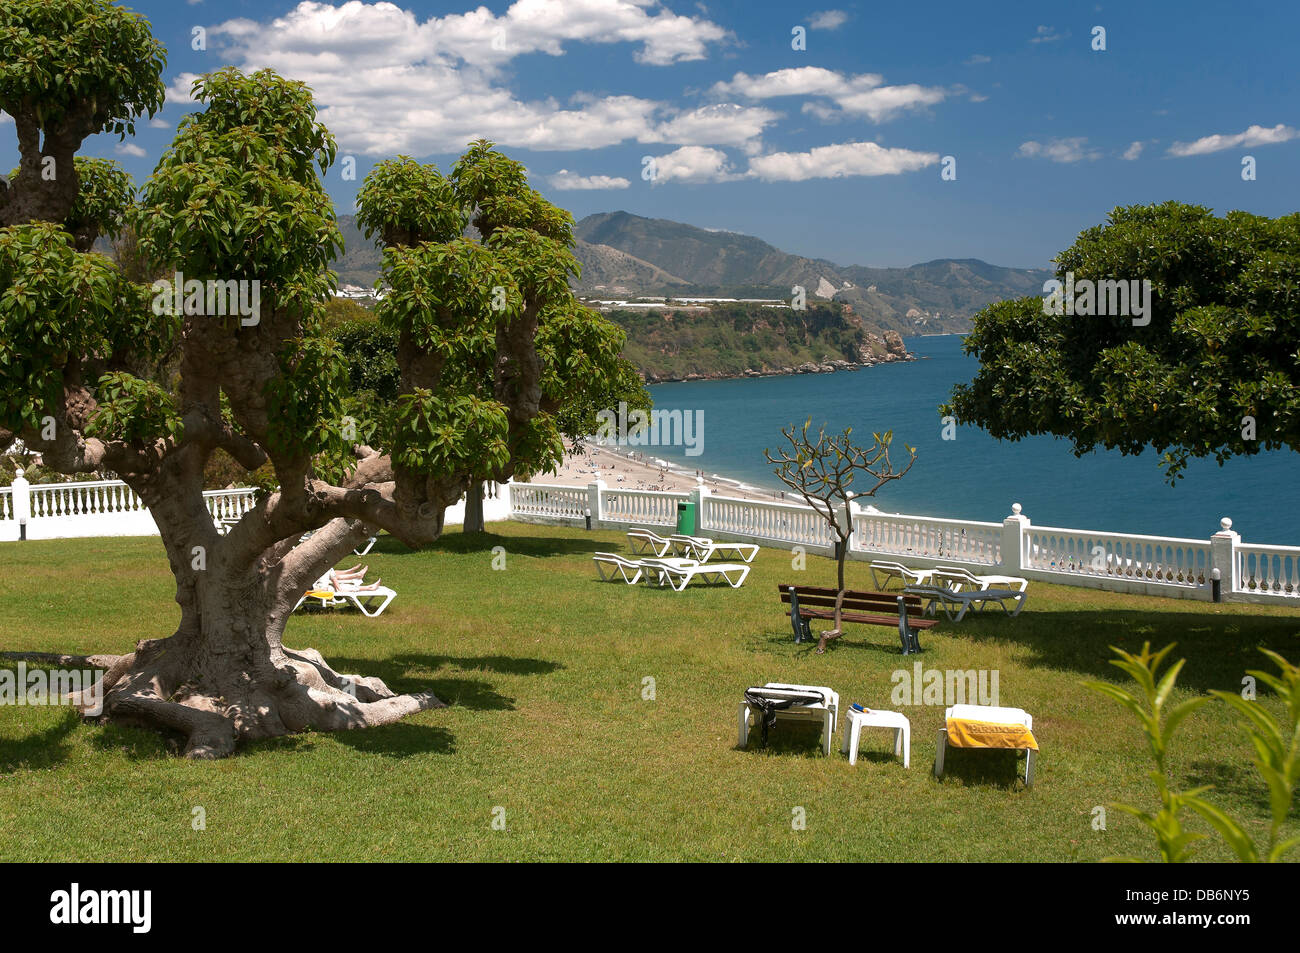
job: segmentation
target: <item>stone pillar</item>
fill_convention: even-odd
[[[1211,572],[1218,570],[1223,594],[1225,598],[1241,589],[1240,564],[1236,549],[1241,540],[1239,534],[1231,530],[1232,522],[1230,518],[1225,517],[1220,520],[1221,531],[1211,536]]]
[[[697,487],[690,494],[690,502],[695,503],[696,521],[696,535],[705,535],[704,531],[707,527],[705,509],[711,491],[704,485],[703,478],[697,477]]]
[[[597,479],[596,481],[588,484],[588,502],[587,506],[592,523],[592,528],[600,528],[603,517],[603,496],[606,486],[603,480]]]
[[[1003,522],[1001,545],[1001,571],[1006,574],[1018,573],[1024,569],[1028,560],[1027,546],[1028,544],[1027,531],[1031,521],[1028,517],[1021,514],[1021,503],[1012,503],[1012,514],[1006,517]]]
[[[31,516],[31,501],[29,481],[24,477],[24,470],[20,468],[16,472],[11,488],[12,494],[13,517],[15,521],[30,520]]]

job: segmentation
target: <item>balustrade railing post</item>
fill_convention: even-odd
[[[696,520],[696,534],[703,536],[706,528],[711,528],[706,525],[705,514],[706,501],[710,494],[709,488],[703,484],[702,479],[698,478],[697,487],[689,493],[689,497],[695,508]]]
[[[1211,572],[1218,570],[1223,593],[1226,597],[1239,591],[1241,587],[1240,561],[1237,548],[1241,541],[1240,535],[1231,530],[1232,522],[1230,518],[1225,517],[1220,520],[1221,530],[1210,538],[1211,556]]]
[[[1012,574],[1025,569],[1028,562],[1027,543],[1027,532],[1031,519],[1021,514],[1021,503],[1012,503],[1012,513],[1003,520],[1000,560],[1000,568],[1003,573]]]
[[[587,507],[590,511],[594,525],[598,528],[602,527],[602,522],[605,516],[604,507],[604,492],[606,488],[604,481],[599,479],[594,482],[588,484],[587,490],[588,494],[588,500]]]
[[[25,523],[31,519],[31,500],[30,483],[24,476],[24,469],[16,469],[15,477],[11,485],[12,495],[13,520]]]

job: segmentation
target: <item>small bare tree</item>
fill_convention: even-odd
[[[849,539],[853,530],[851,502],[855,497],[873,497],[882,486],[905,475],[915,462],[916,450],[904,444],[910,457],[903,469],[895,471],[890,456],[893,432],[874,433],[870,447],[859,447],[851,441],[852,428],[847,428],[840,434],[828,434],[823,423],[814,438],[809,437],[811,417],[799,428],[793,424],[781,431],[790,446],[779,448],[776,454],[766,448],[764,454],[779,479],[802,496],[827,522],[837,541],[836,550],[838,583],[832,630],[822,632],[816,652],[823,653],[828,640],[842,635],[842,605],[845,595],[845,567]],[[858,492],[852,489],[859,475],[875,480],[870,489]]]

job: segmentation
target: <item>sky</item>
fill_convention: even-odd
[[[1008,267],[1044,267],[1084,229],[1100,223],[1114,206],[1174,200],[1275,216],[1300,210],[1300,79],[1294,66],[1300,4],[1288,2],[1017,2],[812,3],[619,0],[520,0],[514,3],[336,3],[275,0],[142,0],[133,4],[168,49],[166,108],[125,143],[106,135],[88,140],[81,154],[115,158],[142,183],[168,146],[182,114],[199,107],[188,99],[193,77],[231,64],[247,71],[269,67],[312,86],[321,118],[338,140],[340,160],[324,178],[341,214],[353,211],[357,188],[375,162],[403,153],[448,169],[470,140],[486,136],[528,167],[531,185],[577,216],[617,210],[758,236],[783,250],[844,265],[902,266],[940,258],[977,258]],[[18,164],[12,120],[0,118],[0,169]],[[343,156],[355,159],[356,178],[345,178]],[[1243,178],[1245,157],[1253,158],[1254,179]]]

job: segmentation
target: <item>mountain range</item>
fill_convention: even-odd
[[[573,282],[576,292],[591,297],[625,299],[643,296],[789,298],[795,285],[805,288],[810,298],[848,303],[868,327],[908,334],[967,330],[974,313],[998,300],[1042,293],[1043,282],[1052,275],[1047,269],[1004,268],[976,259],[942,259],[897,269],[847,265],[787,253],[756,237],[620,212],[591,214],[576,223],[577,254],[583,274]],[[352,215],[338,218],[346,250],[335,266],[341,283],[370,288],[378,278],[381,257],[375,245],[363,238]]]

